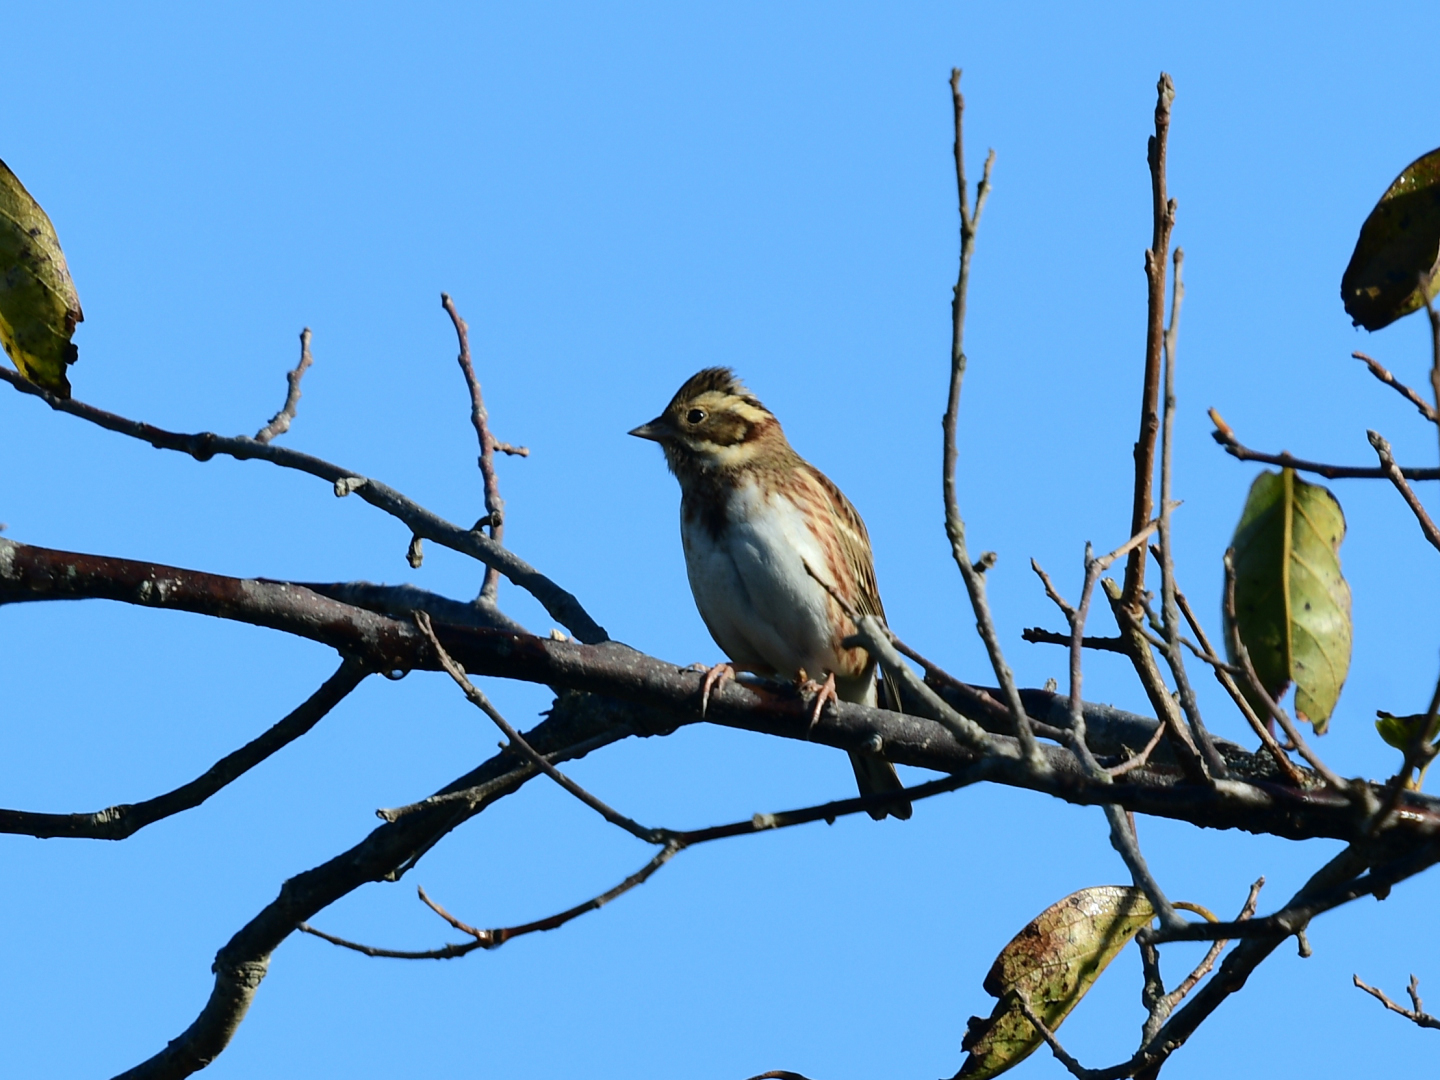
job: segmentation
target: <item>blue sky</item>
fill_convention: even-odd
[[[301,326],[313,328],[315,363],[289,444],[379,477],[457,522],[480,515],[473,442],[440,290],[466,314],[497,435],[533,451],[500,464],[512,547],[575,592],[615,637],[678,663],[719,659],[689,599],[676,527],[677,492],[654,447],[626,438],[698,367],[732,364],[867,517],[890,621],[903,637],[963,677],[989,679],[940,525],[939,446],[956,241],[947,72],[963,66],[972,172],[991,145],[999,156],[975,262],[961,438],[961,497],[974,548],[1000,553],[990,584],[1009,657],[1024,685],[1062,674],[1061,650],[1021,643],[1021,627],[1058,624],[1026,565],[1032,555],[1073,595],[1085,541],[1112,548],[1126,534],[1150,226],[1145,147],[1160,70],[1176,79],[1170,178],[1186,260],[1176,477],[1179,580],[1203,612],[1218,611],[1221,556],[1254,473],[1211,443],[1203,410],[1214,405],[1251,445],[1368,464],[1367,426],[1385,433],[1404,462],[1434,463],[1435,433],[1348,355],[1360,348],[1422,385],[1429,342],[1414,318],[1372,336],[1349,327],[1337,290],[1359,224],[1396,172],[1440,142],[1425,91],[1434,81],[1436,16],[1422,8],[1371,20],[1340,4],[1079,7],[1059,4],[250,5],[76,4],[6,13],[12,51],[30,58],[8,82],[0,153],[54,218],[86,310],[72,381],[79,399],[173,428],[252,434],[279,406]],[[979,984],[996,952],[1027,919],[1075,888],[1124,880],[1099,815],[1023,793],[978,788],[926,802],[909,823],[849,820],[688,851],[642,889],[562,930],[444,965],[370,961],[307,938],[284,943],[239,1035],[208,1075],[680,1076],[732,1080],[783,1067],[823,1080],[950,1075],[967,1015],[990,1010]],[[356,842],[374,826],[373,809],[417,799],[492,754],[497,735],[440,675],[368,683],[309,736],[196,810],[118,844],[4,839],[10,886],[0,892],[0,1035],[16,1075],[108,1076],[158,1051],[204,1004],[214,951],[290,877]],[[72,812],[145,798],[189,779],[299,703],[335,665],[325,650],[263,631],[95,603],[5,608],[0,806]],[[249,463],[192,461],[107,435],[10,392],[0,395],[0,519],[15,540],[243,575],[414,583],[466,598],[479,584],[475,565],[441,550],[410,571],[401,527],[312,479]],[[1245,1054],[1276,1075],[1413,1068],[1433,1058],[1433,1036],[1382,1012],[1348,984],[1353,971],[1398,993],[1411,970],[1440,988],[1440,954],[1415,928],[1433,886],[1426,878],[1320,921],[1310,961],[1285,946],[1167,1067],[1166,1077],[1206,1077]],[[414,884],[481,926],[534,919],[606,889],[648,855],[552,786],[535,783],[454,834],[398,886],[371,885],[315,919],[323,929],[412,949],[455,937],[414,899]],[[1355,595],[1355,666],[1322,751],[1346,775],[1385,776],[1395,757],[1373,734],[1373,709],[1423,709],[1436,671],[1435,560],[1393,490],[1336,483],[1352,531],[1341,555]],[[573,767],[580,781],[639,819],[689,828],[849,794],[842,754],[728,731],[692,728],[672,738],[616,747]],[[1141,842],[1170,894],[1230,912],[1262,872],[1273,908],[1335,849],[1142,821]],[[1140,1022],[1138,963],[1123,957],[1064,1028],[1065,1042],[1091,1067],[1127,1057]],[[1144,697],[1118,660],[1099,656],[1087,668],[1086,696],[1140,709]],[[549,704],[539,687],[486,685],[518,727]],[[1196,674],[1213,729],[1248,743],[1242,723]],[[543,633],[544,612],[506,585],[506,610]],[[1063,1075],[1043,1052],[1014,1075]]]

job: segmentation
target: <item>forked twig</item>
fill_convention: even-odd
[[[441,665],[463,691],[468,699],[491,719],[525,760],[612,824],[648,843],[668,844],[673,836],[668,830],[645,827],[617,811],[569,778],[532,747],[517,730],[511,726],[482,692],[472,684],[463,668],[453,660],[438,639],[428,614],[421,610],[412,614],[416,624],[429,641]]]
[[[1381,990],[1364,983],[1357,974],[1352,976],[1354,985],[1377,999],[1389,1010],[1405,1017],[1423,1028],[1440,1029],[1440,1019],[1424,1011],[1423,1004],[1418,991],[1418,978],[1412,973],[1407,989],[1413,1008],[1406,1008],[1393,1001]]]
[[[1252,450],[1240,443],[1234,432],[1215,409],[1211,408],[1207,413],[1215,427],[1212,436],[1229,454],[1239,460],[1275,465],[1322,476],[1328,479],[1389,479],[1386,471],[1380,468],[1337,465],[1298,458],[1284,451],[1274,454]],[[1401,475],[1409,480],[1427,481],[1440,479],[1440,468],[1398,466]]]

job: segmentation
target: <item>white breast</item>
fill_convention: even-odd
[[[827,593],[805,570],[806,563],[818,573],[828,574],[828,560],[796,505],[780,493],[765,494],[757,484],[748,483],[730,496],[726,526],[717,539],[701,521],[682,522],[682,535],[690,583],[698,609],[716,641],[733,662],[746,669],[793,679],[801,668],[816,679],[837,667]]]

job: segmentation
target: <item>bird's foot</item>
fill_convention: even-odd
[[[805,676],[802,671],[802,680],[798,686],[801,691],[815,694],[806,734],[807,740],[818,722],[827,703],[839,701],[836,689],[836,682],[834,672],[829,673],[824,684],[819,684]]]
[[[736,672],[732,665],[726,662],[720,662],[707,670],[702,686],[701,717],[705,716],[712,691],[718,690],[735,677]]]

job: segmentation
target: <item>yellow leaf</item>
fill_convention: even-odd
[[[0,160],[0,342],[22,375],[63,398],[71,395],[65,368],[77,359],[77,350],[70,338],[84,315],[51,220],[4,162]]]
[[[1140,929],[1155,917],[1149,902],[1137,888],[1104,885],[1081,890],[1055,903],[1025,927],[1000,953],[985,980],[983,989],[1000,999],[988,1020],[973,1016],[962,1048],[970,1054],[955,1079],[984,1080],[1002,1074],[1038,1048],[1043,1038],[1022,1012],[1016,996],[1023,992],[1032,1010],[1052,1032],[1056,1030],[1109,963]]]

